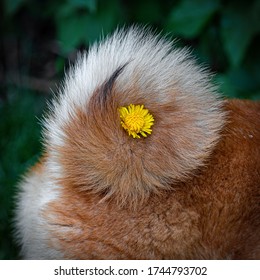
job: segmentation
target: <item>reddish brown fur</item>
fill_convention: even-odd
[[[104,188],[104,194],[85,189],[84,186],[89,183],[81,170],[75,157],[75,149],[68,143],[61,152],[67,155],[61,160],[62,166],[69,167],[70,173],[59,180],[62,190],[60,199],[49,204],[44,213],[49,223],[50,241],[55,248],[64,252],[65,258],[86,259],[260,259],[260,107],[260,103],[255,103],[248,101],[235,100],[226,102],[225,109],[228,113],[228,122],[221,134],[221,138],[207,161],[207,165],[197,170],[193,177],[184,183],[173,183],[171,189],[163,190],[160,194],[152,193],[147,196],[147,200],[143,200],[135,211],[125,205],[121,208],[115,199],[101,200],[108,189]],[[91,141],[84,136],[81,125],[88,121],[83,113],[79,112],[77,116],[80,121],[74,123],[74,127],[67,127],[69,134],[73,135],[75,141]],[[120,131],[117,123],[113,123],[114,118],[109,115],[107,122],[114,126],[116,130]],[[99,119],[92,124],[88,123],[94,131],[100,129]],[[154,147],[159,146],[152,134],[146,141],[155,141]],[[105,133],[100,141],[106,143],[107,139]],[[164,160],[156,157],[155,161],[165,164]],[[141,152],[142,145],[134,147]],[[155,110],[151,103],[151,111]],[[95,111],[92,116],[95,120]],[[131,145],[136,145],[134,140]],[[70,162],[71,157],[75,160]],[[138,165],[136,171],[138,176]]]
[[[219,131],[224,123],[224,116],[220,105],[215,112],[201,111],[197,103],[196,95],[189,100],[192,105],[191,110],[185,101],[176,99],[176,95],[173,91],[167,101],[158,102],[156,93],[143,100],[143,92],[133,86],[132,91],[125,93],[121,92],[112,81],[110,90],[104,93],[104,88],[109,88],[105,85],[96,90],[85,108],[77,108],[75,114],[62,128],[66,136],[64,145],[51,147],[55,151],[57,164],[63,167],[63,174],[61,178],[57,178],[68,185],[86,191],[102,194],[104,199],[115,199],[119,205],[127,205],[131,208],[136,207],[141,203],[148,199],[151,193],[157,193],[171,188],[172,183],[183,181],[194,175],[197,169],[205,163],[219,137]],[[120,125],[118,108],[130,103],[139,104],[144,103],[155,118],[152,135],[146,138],[136,139],[130,138]],[[208,120],[201,119],[202,114],[208,115]],[[214,98],[213,103],[219,103]]]

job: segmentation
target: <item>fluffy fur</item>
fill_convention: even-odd
[[[223,102],[218,96],[207,71],[198,66],[186,50],[178,50],[168,41],[155,36],[148,30],[131,28],[119,31],[99,44],[94,45],[87,54],[80,55],[76,64],[66,77],[60,93],[51,107],[50,114],[46,117],[44,134],[45,154],[41,162],[26,177],[21,186],[16,218],[17,232],[25,258],[141,259],[260,258],[260,207],[259,203],[260,155],[259,103],[240,101]],[[152,135],[141,139],[133,139],[121,128],[118,107],[143,103],[155,118]]]

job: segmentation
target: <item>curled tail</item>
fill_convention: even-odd
[[[45,143],[50,157],[49,164],[51,172],[63,185],[85,192],[95,192],[105,199],[115,199],[121,205],[132,205],[144,200],[152,193],[159,193],[163,190],[169,189],[193,176],[195,171],[205,163],[219,138],[219,133],[224,123],[224,115],[222,111],[222,101],[218,98],[215,87],[210,84],[211,77],[206,70],[199,67],[186,50],[178,50],[166,39],[154,35],[149,31],[134,27],[127,30],[120,30],[99,44],[94,45],[87,54],[79,56],[77,63],[66,77],[60,94],[52,106],[52,113],[45,119]]]

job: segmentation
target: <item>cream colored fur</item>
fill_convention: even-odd
[[[21,247],[22,256],[26,259],[57,259],[62,258],[62,254],[56,250],[50,248],[49,239],[50,241],[49,232],[49,228],[42,212],[49,202],[55,200],[58,196],[58,187],[51,182],[48,174],[47,174],[45,170],[42,172],[30,172],[20,185],[20,189],[17,206],[15,222],[16,224],[16,237]]]

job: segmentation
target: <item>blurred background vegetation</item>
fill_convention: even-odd
[[[178,45],[190,47],[200,62],[209,66],[216,75],[216,80],[225,96],[232,97],[255,99],[260,99],[260,1],[212,0],[106,0],[5,0],[0,2],[0,30],[1,34],[0,49],[0,228],[0,259],[18,259],[18,250],[13,241],[13,234],[12,223],[16,186],[25,170],[35,162],[41,153],[40,134],[40,124],[39,120],[43,111],[46,107],[46,102],[51,96],[51,89],[55,92],[58,85],[70,63],[74,61],[78,50],[87,49],[89,45],[102,36],[113,31],[117,26],[127,26],[133,23],[150,25],[163,33],[179,38]]]

